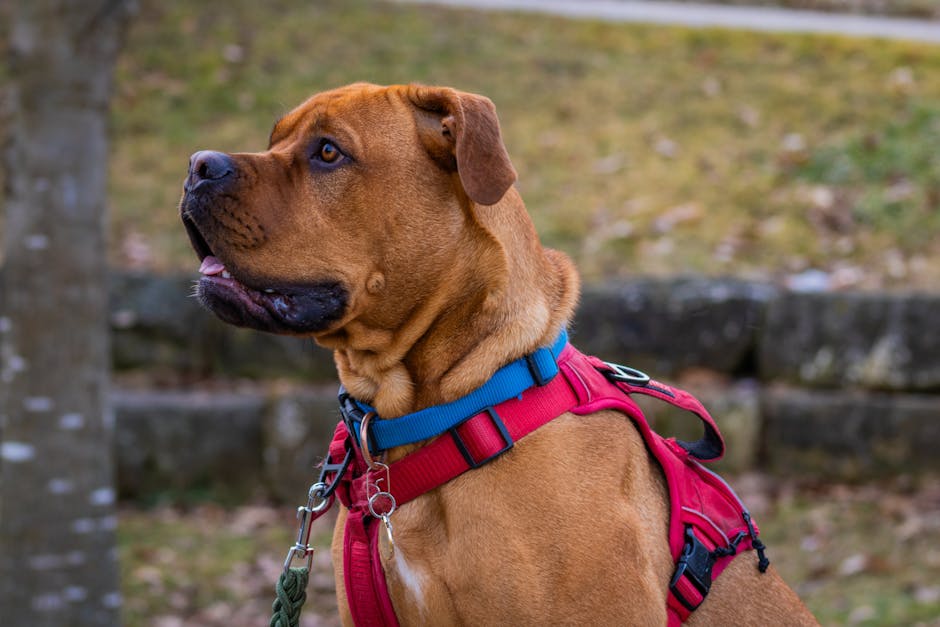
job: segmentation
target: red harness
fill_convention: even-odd
[[[397,507],[506,452],[516,441],[565,412],[584,415],[605,409],[619,410],[630,417],[665,474],[670,500],[669,548],[677,566],[669,586],[667,607],[670,627],[680,624],[704,601],[713,578],[717,577],[739,551],[757,548],[761,573],[768,567],[756,525],[732,489],[722,479],[698,463],[721,458],[724,446],[716,424],[698,400],[686,392],[651,380],[642,373],[583,355],[569,344],[558,358],[559,374],[549,382],[526,390],[519,396],[479,413],[397,462],[370,467],[342,421],[337,427],[330,448],[330,460],[347,459],[348,464],[327,464],[324,474],[334,473],[331,486],[349,512],[344,533],[344,578],[349,605],[356,626],[397,627],[398,623],[389,595],[378,551],[378,535],[382,522]],[[636,403],[628,395],[636,393],[651,396],[696,414],[704,424],[706,437],[693,444],[664,438],[653,431]]]

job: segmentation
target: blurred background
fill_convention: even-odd
[[[0,608],[21,608],[10,624],[253,625],[269,620],[274,583],[296,531],[292,509],[302,502],[338,416],[331,355],[311,343],[228,328],[205,313],[190,295],[198,264],[179,221],[177,205],[190,154],[198,150],[263,151],[273,121],[314,92],[352,82],[444,84],[489,96],[496,105],[520,190],[545,244],[568,252],[584,275],[584,297],[572,331],[578,347],[696,391],[724,429],[731,452],[720,465],[755,514],[776,566],[826,625],[940,625],[940,189],[940,43],[910,39],[705,28],[408,3],[341,0],[73,2],[45,1],[0,9],[7,60],[0,76],[5,188],[0,299]],[[723,4],[788,8],[838,29],[839,19],[940,28],[940,0],[730,0]],[[328,550],[318,551],[303,625],[337,625]],[[684,418],[648,405],[658,430],[683,435]],[[318,546],[328,549],[330,525],[316,527]],[[91,403],[81,413],[65,406],[82,397]]]

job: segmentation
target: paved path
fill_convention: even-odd
[[[940,21],[840,14],[772,8],[625,0],[397,0],[407,2],[455,6],[489,10],[507,10],[546,13],[578,18],[596,18],[613,21],[684,25],[692,27],[720,27],[764,31],[840,34],[854,36],[866,36],[927,42],[940,44]]]

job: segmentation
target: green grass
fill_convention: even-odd
[[[940,230],[940,213],[937,209],[940,198],[940,117],[940,103],[914,107],[903,112],[881,129],[860,132],[844,141],[816,151],[799,171],[801,177],[818,184],[827,185],[853,209],[850,216],[861,228],[868,228],[892,235],[905,248],[916,248],[927,244]]]
[[[768,513],[761,520],[763,532],[777,567],[811,608],[823,625],[940,625],[940,543],[940,493],[936,481],[929,488],[912,491],[893,485],[845,486],[831,485],[815,490],[779,495]]]
[[[198,149],[263,150],[272,121],[313,92],[353,81],[441,83],[488,95],[497,103],[508,148],[520,175],[519,186],[545,242],[572,255],[588,278],[692,271],[772,277],[810,267],[852,270],[850,284],[932,287],[940,276],[940,240],[932,236],[940,206],[937,190],[936,122],[940,105],[940,47],[875,40],[660,27],[350,1],[256,3],[244,0],[146,3],[132,31],[118,70],[111,183],[114,264],[190,270],[195,263],[175,211],[189,154]]]
[[[832,485],[814,488],[752,476],[731,480],[757,518],[772,562],[824,625],[940,625],[940,482],[931,479],[914,488],[897,482],[865,486]],[[162,507],[153,510],[123,509],[120,517],[119,532],[123,592],[125,597],[124,623],[130,627],[163,624],[236,627],[263,624],[269,619],[273,585],[287,548],[294,543],[295,523],[289,510],[253,507],[226,509],[206,505],[185,511]],[[328,554],[330,522],[318,520],[314,544],[319,550],[304,615],[314,624],[336,624]]]
[[[185,618],[188,625],[233,627],[266,624],[270,618],[275,584],[289,547],[293,546],[296,538],[295,522],[290,510],[250,506],[227,508],[204,504],[183,510],[165,506],[154,509],[123,510],[120,517],[119,534],[122,592],[124,599],[122,623],[130,627],[179,623],[172,620]],[[316,523],[314,541],[317,576],[310,579],[308,613],[320,612],[335,616],[335,601],[332,597],[332,572],[327,558],[332,524],[325,519]]]

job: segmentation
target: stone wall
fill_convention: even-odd
[[[760,467],[773,472],[847,478],[940,470],[940,458],[932,453],[940,444],[940,333],[935,312],[940,311],[940,294],[794,293],[767,284],[728,279],[645,279],[587,286],[571,331],[573,342],[584,351],[643,370],[657,378],[684,386],[700,396],[724,430],[730,451],[719,467],[734,471]],[[114,399],[119,428],[120,489],[127,497],[164,489],[181,490],[223,485],[251,486],[291,502],[303,496],[338,418],[332,355],[307,341],[236,329],[218,322],[191,297],[191,277],[113,276],[112,295],[113,355],[118,384]],[[659,431],[688,438],[695,421],[668,407],[644,401],[644,406]],[[141,381],[173,386],[172,390],[140,389]],[[132,381],[138,389],[121,388],[121,381]]]
[[[237,329],[208,314],[193,296],[193,278],[188,276],[154,276],[143,274],[120,274],[111,277],[111,322],[113,330],[113,363],[116,371],[144,370],[175,379],[199,380],[209,377],[271,379],[283,377],[301,381],[322,381],[335,379],[335,371],[330,354],[316,347],[313,342]]]
[[[700,395],[726,433],[752,454],[731,450],[730,456],[739,469],[751,462],[774,472],[831,475],[847,478],[940,469],[940,459],[933,452],[940,442],[940,295],[897,293],[799,293],[747,281],[676,277],[586,287],[572,337],[583,350],[648,369],[655,378],[687,380],[690,390]],[[695,370],[715,374],[703,385]]]

